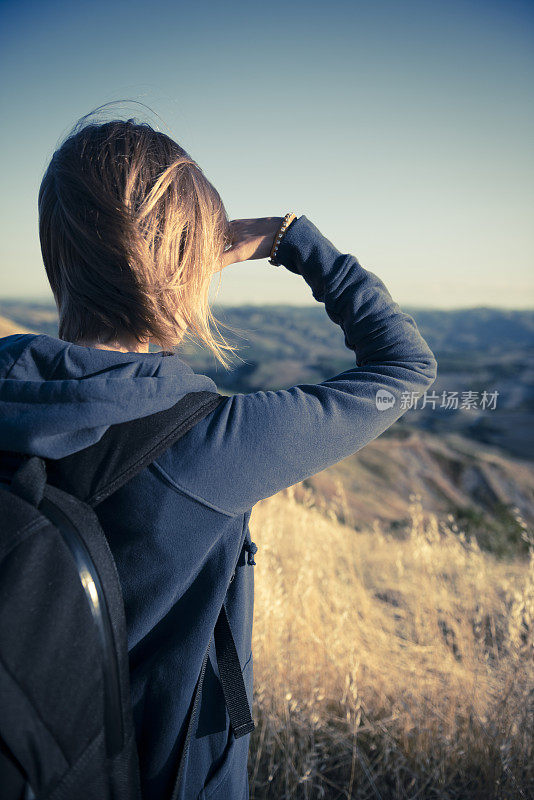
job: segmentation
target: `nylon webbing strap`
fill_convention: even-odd
[[[193,728],[199,704],[205,673],[212,639],[210,639],[203,661],[200,673],[194,693],[184,742],[179,760],[177,775],[172,795],[170,800],[178,800],[184,772],[187,755],[189,750],[190,742],[193,732]]]
[[[214,636],[218,668],[226,704],[235,738],[239,738],[253,731],[255,726],[251,714],[240,664],[224,603],[215,626]]]
[[[214,632],[216,655],[220,678],[226,705],[229,713],[230,721],[235,738],[239,738],[254,730],[254,723],[252,718],[238,656],[224,603],[217,620]],[[184,774],[186,761],[195,722],[205,675],[206,668],[211,642],[211,638],[205,655],[193,697],[185,738],[178,764],[177,775],[171,800],[178,800]]]

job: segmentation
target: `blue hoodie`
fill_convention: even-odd
[[[379,277],[363,268],[353,255],[341,253],[303,214],[290,227],[279,245],[277,261],[289,270],[302,276],[331,319],[340,326],[346,346],[356,354],[355,366],[320,383],[299,385],[288,389],[237,394],[228,398],[153,463],[96,509],[116,562],[125,602],[131,671],[131,689],[144,795],[147,800],[159,800],[170,795],[187,714],[204,655],[224,597],[249,697],[252,705],[252,633],[254,568],[245,552],[250,549],[249,519],[253,505],[353,454],[392,425],[405,411],[402,393],[424,393],[436,379],[437,362],[411,316],[402,312]],[[46,335],[25,334],[0,338],[0,448],[53,458],[66,456],[99,441],[109,426],[169,408],[188,392],[218,389],[209,377],[195,373],[177,354],[115,352],[80,346]],[[244,800],[249,796],[247,761],[250,735],[237,739],[231,733],[214,654],[211,647],[195,733],[191,740],[181,799]],[[261,570],[261,552],[255,557]]]

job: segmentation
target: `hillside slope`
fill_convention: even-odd
[[[433,434],[425,430],[407,429],[397,425],[350,457],[302,482],[295,487],[295,497],[306,504],[311,492],[315,505],[336,516],[356,529],[367,528],[377,519],[387,531],[399,530],[408,521],[411,496],[415,493],[421,497],[424,509],[444,520],[452,513],[465,533],[476,536],[480,546],[500,555],[509,555],[525,550],[520,527],[516,519],[516,508],[529,525],[534,526],[534,467],[531,463],[510,457],[456,434]]]
[[[19,333],[34,333],[34,331],[29,329],[18,323],[4,316],[0,316],[0,338],[8,336]]]

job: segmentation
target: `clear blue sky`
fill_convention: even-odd
[[[448,308],[480,305],[534,307],[534,3],[515,0],[386,0],[230,2],[50,2],[0,2],[0,60],[2,71],[0,145],[3,190],[0,197],[0,296],[51,297],[39,251],[36,208],[38,186],[53,150],[79,117],[104,102],[128,98],[148,104],[161,118],[160,126],[192,154],[219,191],[231,218],[280,215],[291,209],[310,218],[341,251],[354,253],[363,265],[381,277],[398,303]],[[218,303],[315,302],[301,278],[262,260],[225,269]],[[147,118],[146,112],[130,103],[119,116]]]

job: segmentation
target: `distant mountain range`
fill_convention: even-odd
[[[506,311],[484,308],[450,311],[404,308],[413,318],[438,359],[438,378],[430,390],[426,407],[421,408],[422,398],[388,431],[353,456],[300,484],[295,494],[305,502],[307,492],[313,492],[315,503],[350,519],[356,529],[378,519],[387,530],[395,531],[406,517],[411,492],[420,493],[424,508],[439,515],[453,514],[466,533],[476,534],[480,544],[501,555],[525,549],[515,512],[516,507],[529,525],[534,525],[534,311]],[[214,312],[228,341],[239,348],[234,368],[227,372],[216,363],[211,353],[193,341],[185,341],[176,352],[197,371],[211,376],[222,393],[248,392],[289,387],[298,384],[320,382],[355,365],[355,355],[345,346],[342,332],[320,307],[267,306],[215,307]],[[0,301],[0,336],[31,331],[57,336],[57,316],[54,306],[19,301]],[[461,407],[466,392],[476,393],[474,407]],[[447,408],[443,402],[457,391],[459,408]],[[495,399],[495,407],[480,407],[483,393]],[[345,497],[336,490],[339,480],[344,485]]]
[[[485,308],[449,311],[407,308],[438,359],[438,377],[431,390],[434,401],[422,408],[423,398],[401,420],[433,432],[457,432],[520,458],[532,459],[534,451],[534,311],[508,311]],[[221,331],[239,351],[233,368],[229,373],[216,363],[211,353],[193,341],[185,341],[177,352],[196,370],[213,378],[220,390],[230,393],[285,388],[301,383],[320,382],[354,365],[355,355],[345,346],[342,330],[328,318],[323,306],[312,307],[268,306],[215,307],[216,318],[222,323]],[[54,306],[18,301],[0,301],[0,313],[26,328],[57,336],[57,316]],[[496,392],[494,409],[480,407],[484,390],[489,394]],[[476,393],[474,407],[461,407],[467,391]],[[446,402],[457,391],[458,408],[446,408]],[[238,331],[227,331],[226,324]]]

